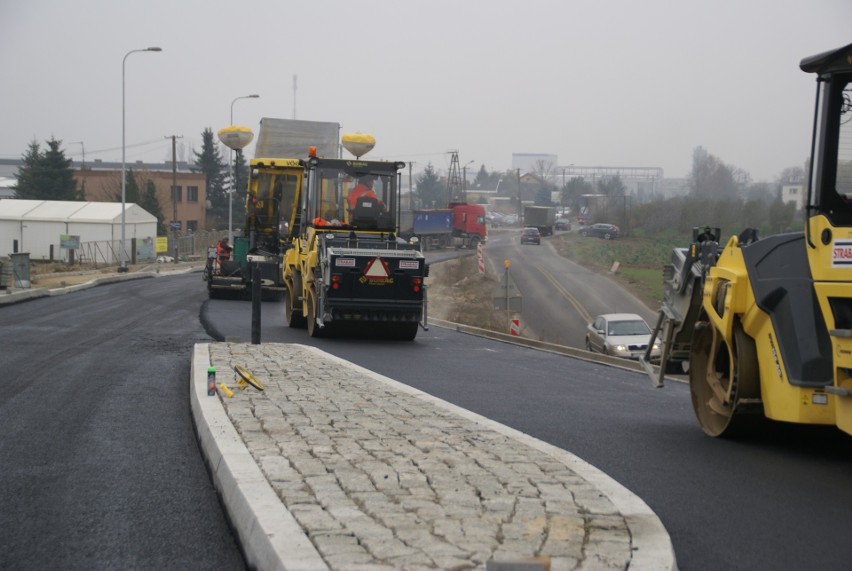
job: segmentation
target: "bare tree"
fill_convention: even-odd
[[[734,174],[734,170],[719,159],[699,146],[694,150],[692,171],[689,176],[690,193],[696,197],[722,199],[735,199],[738,195],[738,182]],[[743,179],[742,173],[738,178]]]
[[[779,176],[778,181],[780,185],[803,184],[805,181],[805,171],[803,167],[796,166],[794,167],[788,167],[783,170]]]
[[[555,168],[554,162],[547,160],[540,159],[535,161],[532,172],[541,179],[543,184],[547,186],[551,185],[549,180]]]

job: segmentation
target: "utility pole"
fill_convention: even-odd
[[[86,182],[85,173],[85,149],[83,141],[76,141],[69,144],[81,144],[82,157],[80,169],[81,173],[81,189],[85,197],[85,180]]]
[[[466,203],[468,202],[467,195],[467,177],[466,173],[467,167],[475,162],[473,159],[465,164],[462,168],[463,172],[462,183],[462,201]]]
[[[409,210],[414,210],[414,202],[413,189],[412,180],[413,182],[412,174],[412,170],[414,162],[410,160],[408,164],[409,186]]]
[[[173,214],[170,226],[171,231],[174,235],[176,232],[176,227],[173,225],[178,222],[177,209],[177,201],[176,166],[177,161],[176,156],[176,139],[184,137],[182,136],[171,135],[163,138],[169,139],[170,137],[172,141],[172,161],[173,165],[172,172],[173,175],[172,180],[172,188],[171,197],[173,209]]]
[[[520,173],[520,168],[518,168],[516,172],[517,172],[518,194],[518,218],[519,222],[521,221],[523,212],[522,203],[521,180]]]
[[[447,179],[447,187],[448,203],[460,201],[462,189],[460,167],[459,168],[458,150],[451,150],[451,162]]]

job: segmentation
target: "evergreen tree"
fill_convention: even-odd
[[[427,165],[423,173],[417,177],[416,181],[417,189],[415,194],[421,208],[443,208],[447,206],[446,201],[446,190],[442,184],[434,167],[430,161]]]
[[[591,183],[587,182],[583,177],[575,176],[570,179],[562,189],[561,198],[562,207],[566,206],[570,208],[575,212],[579,212],[580,207],[583,203],[582,194],[590,194],[594,191]]]
[[[51,137],[47,142],[48,148],[43,153],[37,141],[32,141],[22,158],[23,166],[19,169],[15,191],[15,197],[21,199],[79,201],[85,199],[82,190],[77,187],[72,168],[72,160],[65,157],[64,152],[60,147],[62,142]]]
[[[136,175],[134,173],[132,168],[128,167],[125,172],[125,203],[140,203],[140,190]],[[122,200],[121,190],[120,185],[114,196],[115,202],[121,202]]]
[[[154,182],[150,179],[145,182],[145,191],[140,198],[138,205],[157,218],[157,235],[166,235],[165,218],[156,195],[156,190]]]
[[[41,163],[41,152],[40,147],[37,141],[33,140],[29,145],[27,151],[22,157],[23,164],[19,169],[17,176],[17,182],[14,188],[15,192],[15,198],[22,199],[36,199],[38,192],[38,181],[40,177]]]
[[[483,189],[488,187],[489,180],[489,176],[484,164],[483,164],[477,174],[473,182],[473,189]]]
[[[133,168],[128,168],[125,172],[125,204],[135,203],[149,213],[153,215],[157,218],[157,229],[158,235],[166,235],[165,217],[158,199],[156,195],[156,188],[154,182],[149,179],[145,180],[144,184],[140,186],[139,181],[139,175],[133,172]],[[121,189],[119,187],[114,196],[115,202],[121,202]],[[141,187],[145,187],[143,191]]]
[[[227,223],[229,203],[229,197],[225,188],[225,177],[227,173],[227,164],[224,162],[214,138],[212,128],[206,128],[202,134],[202,149],[200,153],[193,151],[195,158],[195,166],[194,171],[203,173],[206,178],[206,195],[211,204],[210,211],[211,217],[221,223]]]

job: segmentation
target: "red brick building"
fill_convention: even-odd
[[[177,170],[173,173],[171,162],[161,163],[126,163],[126,169],[132,170],[142,191],[149,180],[154,184],[156,196],[168,227],[174,220],[176,229],[182,233],[207,230],[207,215],[206,178],[202,173],[190,172],[185,163],[179,162]],[[85,165],[85,169],[73,171],[79,185],[85,188],[86,200],[110,202],[120,198],[121,164],[96,161]],[[172,192],[173,182],[176,182],[176,191]]]

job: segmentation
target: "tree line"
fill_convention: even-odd
[[[490,171],[483,164],[468,189],[474,192],[478,189],[496,190],[499,197],[506,198],[511,210],[517,212],[519,196],[536,204],[562,208],[576,214],[587,208],[594,221],[615,223],[626,233],[650,236],[663,235],[681,238],[691,238],[692,228],[708,225],[721,227],[725,235],[733,235],[748,227],[757,228],[762,235],[784,232],[801,226],[802,214],[795,204],[782,200],[782,186],[790,184],[804,184],[807,165],[784,168],[774,183],[754,183],[747,172],[725,162],[702,147],[693,150],[692,168],[687,177],[688,194],[667,198],[658,193],[647,192],[642,196],[628,195],[625,183],[618,175],[597,177],[593,181],[577,175],[557,184],[556,165],[549,161],[536,161],[530,172],[532,182],[522,182],[516,170]],[[430,162],[416,179],[417,186],[413,193],[417,208],[443,208],[447,201],[446,181]]]
[[[488,171],[483,164],[469,186],[469,190],[488,189],[506,198],[513,211],[517,211],[519,196],[536,204],[562,207],[576,213],[583,207],[589,208],[596,220],[619,224],[624,232],[648,235],[667,234],[688,237],[695,226],[712,225],[736,233],[746,227],[757,227],[764,235],[792,229],[801,215],[793,204],[783,202],[781,195],[782,184],[804,184],[805,167],[790,167],[783,170],[774,184],[752,182],[748,173],[723,161],[700,146],[693,151],[692,168],[688,176],[689,195],[670,198],[652,194],[639,200],[627,195],[625,185],[619,176],[606,176],[590,181],[582,177],[572,177],[561,185],[554,183],[556,166],[548,161],[537,161],[532,170],[532,182],[521,182],[516,170]],[[71,160],[65,156],[61,141],[51,137],[44,148],[33,140],[23,155],[14,190],[16,198],[77,201],[86,199],[86,188],[75,180]],[[193,150],[194,160],[191,170],[205,174],[209,227],[227,226],[229,206],[228,165],[210,128],[202,132],[201,151]],[[158,218],[158,232],[165,233],[166,218],[156,196],[154,185],[146,173],[127,168],[126,174],[125,202],[136,203]],[[445,208],[448,201],[447,183],[430,162],[417,178],[413,195],[415,208]],[[248,166],[242,151],[237,150],[234,157],[235,189],[232,206],[234,220],[244,220]],[[120,180],[112,197],[117,202],[121,200]]]

